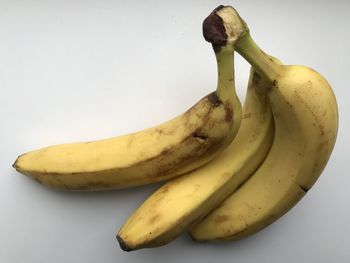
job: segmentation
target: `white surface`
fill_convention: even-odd
[[[13,1],[0,0],[0,121],[1,125],[0,176],[0,235],[0,263],[121,262],[250,262],[329,262],[350,263],[350,190],[349,163],[350,159],[349,72],[350,66],[349,1],[239,1],[228,1],[223,3],[235,6],[248,23],[253,37],[265,50],[289,64],[306,64],[324,74],[334,88],[339,103],[340,123],[337,145],[327,167],[316,184],[303,200],[285,216],[270,227],[245,240],[224,244],[195,244],[185,234],[169,245],[155,249],[146,249],[130,253],[120,250],[114,235],[128,216],[158,185],[100,193],[67,193],[50,190],[15,172],[11,166],[18,154],[40,147],[65,142],[97,139],[131,132],[160,123],[182,112],[216,87],[216,67],[211,46],[202,39],[201,22],[222,1]],[[236,79],[238,93],[244,98],[249,67],[237,54]]]

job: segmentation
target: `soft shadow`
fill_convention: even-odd
[[[168,244],[157,248],[148,248],[130,252],[125,252],[120,250],[118,257],[122,257],[127,262],[159,262],[163,261],[170,262],[175,262],[174,259],[178,262],[187,262],[190,258],[194,259],[203,254],[211,256],[207,258],[207,262],[211,262],[214,258],[218,257],[223,258],[225,254],[227,258],[231,256],[233,260],[235,254],[241,254],[245,250],[249,253],[253,248],[259,246],[260,243],[268,241],[266,233],[264,235],[265,229],[256,234],[241,240],[235,241],[197,242],[193,241],[187,233],[185,233],[175,240]]]

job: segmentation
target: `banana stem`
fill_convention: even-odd
[[[284,66],[276,62],[260,49],[251,37],[249,33],[247,33],[240,39],[235,43],[235,47],[238,53],[244,57],[253,67],[258,73],[261,76],[268,81],[272,83],[280,76]]]
[[[227,50],[231,47],[231,53],[235,50],[243,56],[253,67],[262,78],[271,83],[275,83],[275,80],[280,76],[284,69],[282,65],[275,61],[262,51],[253,40],[250,35],[248,26],[233,7],[229,6],[219,6],[203,21],[203,34],[206,40],[212,43],[221,54],[225,57],[225,51],[219,48]]]
[[[217,62],[218,74],[218,80],[216,92],[219,98],[226,98],[230,96],[234,91],[235,93],[235,83],[234,78],[235,80],[234,71],[234,49],[231,47],[222,47],[219,51],[215,52]]]

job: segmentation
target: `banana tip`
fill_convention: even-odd
[[[133,250],[129,247],[128,246],[122,238],[118,235],[117,234],[116,238],[119,244],[120,248],[124,251],[129,252]]]
[[[21,156],[19,156],[12,165],[13,168],[17,170],[18,170],[19,166],[18,168],[18,161],[20,157]]]

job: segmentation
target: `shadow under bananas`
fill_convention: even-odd
[[[194,242],[187,233],[183,233],[180,237],[170,243],[160,247],[154,248],[147,248],[129,252],[127,252],[120,250],[118,254],[118,258],[121,258],[124,263],[135,262],[193,262],[230,262],[226,260],[235,258],[234,262],[239,262],[239,259],[234,255],[243,255],[249,253],[254,253],[254,250],[260,251],[262,246],[260,246],[261,242],[266,241],[267,235],[264,234],[265,230],[257,234],[236,242],[231,241],[227,242]],[[204,258],[199,255],[205,255],[205,258]]]

